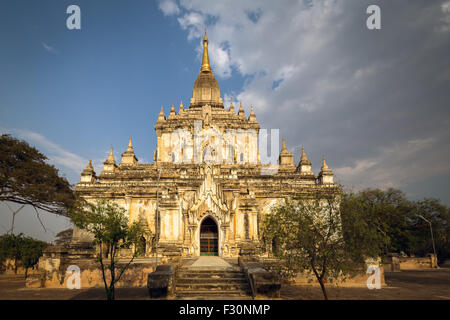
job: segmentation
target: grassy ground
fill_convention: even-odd
[[[387,286],[379,290],[370,290],[366,288],[328,288],[328,294],[330,299],[364,299],[376,300],[433,299],[446,299],[450,300],[450,268],[443,268],[436,270],[414,271],[404,271],[396,273],[386,273],[386,280]],[[79,300],[88,300],[105,299],[104,288],[93,288],[76,290],[62,289],[50,289],[46,288],[38,289],[30,289],[25,287],[25,282],[23,276],[7,275],[0,275],[0,299],[9,300],[16,300],[20,299],[29,300],[44,300],[48,299],[55,300],[66,300],[70,299]],[[281,299],[289,299],[308,300],[323,299],[322,293],[319,287],[284,285],[281,291]],[[146,288],[117,288],[116,293],[116,299],[131,299],[135,300],[148,299],[148,292]]]

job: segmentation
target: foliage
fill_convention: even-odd
[[[450,259],[450,208],[440,203],[439,199],[430,198],[426,198],[420,201],[416,201],[408,218],[409,225],[408,226],[409,241],[408,245],[407,252],[412,253],[418,256],[423,256],[434,251],[430,231],[430,225],[418,216],[420,215],[431,222],[437,257],[440,264],[446,259]]]
[[[70,243],[72,239],[73,231],[73,229],[71,228],[59,232],[56,236],[55,243],[57,245],[65,245]]]
[[[64,177],[60,177],[56,168],[46,162],[47,157],[41,153],[35,148],[30,146],[27,142],[16,139],[6,134],[0,135],[0,201],[9,201],[20,204],[31,205],[36,209],[40,209],[57,214],[67,215],[67,208],[73,204],[74,200],[74,196],[70,184]]]
[[[353,274],[363,266],[366,258],[370,256],[376,257],[379,245],[375,244],[375,249],[366,250],[370,245],[351,247],[358,241],[346,241],[342,227],[339,204],[336,198],[329,198],[318,196],[311,199],[298,201],[288,199],[282,204],[273,208],[272,212],[264,218],[262,231],[266,239],[274,239],[278,248],[274,253],[276,257],[280,259],[285,268],[284,272],[288,271],[295,272],[312,271],[320,284],[325,299],[328,299],[324,283],[327,281],[333,281],[338,278]],[[366,231],[374,232],[365,226],[363,227],[359,219],[354,219],[349,215],[346,220],[346,226],[352,228],[354,236]],[[347,238],[353,234],[347,233]]]
[[[137,247],[141,238],[145,235],[145,232],[140,224],[136,222],[129,224],[125,209],[110,201],[103,200],[96,203],[86,203],[84,209],[78,208],[72,215],[72,220],[76,226],[89,232],[94,236],[94,244],[98,245],[99,251],[97,259],[100,264],[107,298],[109,300],[114,300],[115,296],[115,286],[138,253],[137,250],[133,250],[133,255],[129,262],[119,267],[117,258],[119,249],[124,248]],[[109,280],[108,282],[106,271],[109,271]]]
[[[15,273],[20,264],[25,270],[25,277],[27,277],[28,269],[34,267],[34,266],[42,255],[43,251],[48,244],[45,242],[31,238],[32,237],[25,237],[21,232],[19,235],[7,234],[0,236],[0,261],[3,263],[6,259],[10,259],[14,261],[15,265]]]
[[[437,199],[428,198],[418,201],[409,201],[401,190],[393,189],[382,190],[378,189],[367,189],[357,193],[349,192],[343,196],[341,206],[343,214],[343,221],[345,225],[345,216],[350,215],[376,228],[380,232],[375,235],[379,240],[383,239],[382,254],[403,252],[410,255],[423,256],[429,253],[433,253],[433,248],[430,230],[430,225],[418,216],[420,215],[431,222],[432,226],[436,249],[439,262],[443,262],[446,258],[450,258],[450,210]],[[354,237],[355,241],[365,239],[361,244],[371,241],[364,232]],[[353,233],[355,232],[347,228],[348,232]]]

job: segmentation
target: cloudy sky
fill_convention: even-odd
[[[201,36],[206,26],[210,42],[210,60],[227,107],[230,99],[242,102],[247,115],[252,104],[262,128],[279,128],[297,162],[303,145],[318,174],[323,154],[338,180],[350,188],[395,187],[404,190],[410,198],[437,197],[450,206],[450,113],[450,1],[391,1],[297,0],[157,1],[65,1],[57,0],[27,1],[3,1],[0,5],[0,130],[24,139],[45,153],[73,185],[78,182],[80,172],[91,158],[98,173],[111,145],[118,160],[131,135],[139,162],[152,162],[156,139],[153,127],[162,104],[167,115],[172,103],[188,105],[193,84],[201,65]],[[48,231],[44,231],[32,210],[26,209],[17,216],[16,230],[50,241],[56,233],[71,225],[67,220],[40,213]],[[381,30],[368,30],[366,7],[376,3],[381,9]],[[81,8],[81,30],[68,30],[66,8],[75,3]],[[0,234],[10,227],[11,215],[8,206],[0,204]]]

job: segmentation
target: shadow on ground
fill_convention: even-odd
[[[411,300],[422,299],[427,300],[431,299],[435,300],[446,299],[450,300],[450,268],[442,268],[437,270],[409,271],[395,272],[397,273],[388,272],[385,274],[387,286],[379,290],[370,290],[366,288],[342,288],[328,287],[328,294],[330,299],[354,299],[359,300],[363,299],[374,300]],[[33,289],[25,287],[25,280],[23,276],[13,275],[0,275],[0,299],[5,300],[105,300],[105,292],[103,288],[92,288],[76,290],[43,288]],[[310,300],[320,300],[324,298],[319,287],[283,285],[281,292],[281,299]],[[123,300],[145,300],[149,299],[147,288],[116,288],[116,299]]]

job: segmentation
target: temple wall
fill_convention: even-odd
[[[216,154],[214,158],[214,163],[252,163],[256,164],[258,161],[258,135],[256,130],[220,130],[212,126],[213,127],[204,128],[196,134],[200,141],[197,145],[201,146],[201,150],[196,150],[194,147],[196,137],[191,131],[183,129],[177,129],[171,132],[163,132],[157,140],[157,158],[159,162],[194,163],[197,158],[194,153],[198,152],[198,160],[202,161],[204,154],[204,148],[209,145],[216,150]]]

